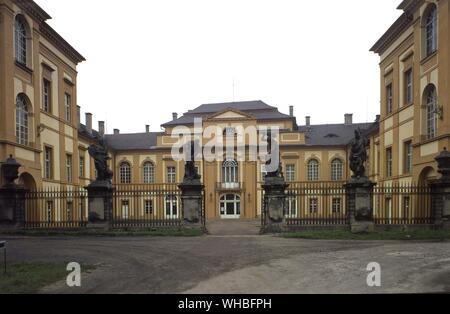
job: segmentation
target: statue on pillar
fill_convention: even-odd
[[[91,145],[88,149],[89,154],[94,160],[94,164],[97,171],[97,176],[96,181],[101,181],[111,183],[113,175],[113,172],[109,169],[107,161],[111,159],[108,154],[107,148],[104,142],[104,138],[100,139],[98,144]]]
[[[190,143],[190,158],[186,160],[185,169],[184,182],[188,182],[199,181],[201,178],[195,165],[195,148],[196,144],[193,140]],[[187,154],[186,152],[186,157],[188,157]]]
[[[364,136],[359,128],[355,132],[355,138],[351,141],[350,164],[350,168],[353,173],[352,179],[358,179],[367,178],[365,172],[365,163],[367,160],[367,153],[366,148],[368,144],[368,139]]]

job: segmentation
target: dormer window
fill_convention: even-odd
[[[226,127],[224,131],[224,135],[227,136],[235,136],[236,134],[236,128],[232,127]]]

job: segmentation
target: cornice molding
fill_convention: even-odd
[[[40,22],[44,22],[46,20],[51,19],[51,16],[41,8],[38,4],[31,0],[14,0],[15,3],[23,10],[28,14],[36,19]]]

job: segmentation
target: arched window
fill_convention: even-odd
[[[319,179],[319,162],[315,159],[313,159],[308,162],[308,181],[318,181]]]
[[[15,20],[15,55],[16,61],[24,65],[28,64],[27,63],[27,26],[25,21],[23,17],[21,16],[17,16]]]
[[[28,122],[29,124],[28,117],[28,104],[26,96],[22,94],[19,94],[16,99],[16,139],[18,144],[28,145],[29,141],[29,127]]]
[[[436,89],[434,85],[430,85],[426,90],[425,98],[426,102],[426,121],[427,131],[426,129],[428,139],[433,139],[436,135],[438,118],[437,115],[437,93]]]
[[[331,163],[331,177],[332,181],[342,181],[343,179],[343,162],[339,159],[334,159]]]
[[[120,183],[123,184],[130,184],[131,182],[131,167],[129,163],[127,162],[122,162],[120,165],[119,173],[120,177]]]
[[[424,19],[425,42],[426,50],[426,56],[430,55],[437,50],[437,10],[436,5],[432,4],[425,14]]]
[[[234,160],[227,160],[223,163],[222,170],[222,177],[223,183],[238,183],[238,165],[236,161]]]
[[[151,162],[146,162],[143,167],[143,180],[145,184],[151,184],[155,182],[155,171],[154,164]]]

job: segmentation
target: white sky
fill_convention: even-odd
[[[160,131],[160,125],[171,120],[172,112],[182,113],[205,103],[260,100],[279,108],[281,112],[288,113],[288,107],[293,104],[299,124],[304,124],[304,116],[311,115],[313,124],[343,123],[345,113],[354,113],[355,122],[373,121],[379,112],[379,58],[368,50],[402,12],[395,10],[400,0],[329,0],[311,1],[289,0],[109,0],[35,0],[54,18],[48,22],[88,60],[78,66],[78,102],[83,112],[93,112],[95,121],[106,120],[108,132],[117,127],[122,133],[143,132],[146,124],[151,124],[151,131]],[[235,83],[233,100],[233,78]]]

